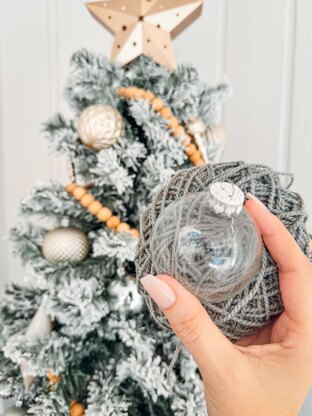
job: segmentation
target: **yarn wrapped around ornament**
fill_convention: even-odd
[[[310,256],[309,245],[311,237],[306,228],[307,216],[301,196],[291,190],[294,179],[292,175],[277,172],[266,166],[241,162],[233,162],[207,165],[182,171],[175,175],[166,186],[155,197],[152,203],[141,216],[140,237],[135,258],[136,266],[138,290],[145,299],[152,316],[160,325],[170,328],[166,318],[149,296],[139,282],[142,277],[148,274],[157,274],[152,261],[151,244],[153,229],[158,218],[165,208],[178,199],[192,193],[207,192],[212,182],[229,182],[239,187],[245,193],[250,192],[262,201],[269,209],[275,215],[281,220],[293,236],[306,256]],[[225,335],[232,341],[236,341],[255,332],[260,328],[264,326],[283,311],[283,306],[279,286],[278,268],[264,244],[260,269],[243,291],[224,301],[216,303],[202,302],[210,317]],[[284,187],[282,184],[282,178],[288,182]]]

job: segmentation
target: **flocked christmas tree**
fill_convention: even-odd
[[[0,312],[0,396],[4,398],[14,397],[20,409],[14,407],[6,414],[63,415],[111,416],[164,415],[206,415],[200,378],[190,357],[182,350],[178,365],[167,375],[177,342],[172,333],[154,323],[136,290],[134,256],[139,234],[139,215],[157,192],[177,170],[218,160],[224,146],[224,132],[220,126],[221,106],[230,93],[227,85],[209,86],[202,82],[194,66],[184,65],[173,71],[142,55],[124,67],[83,49],[72,57],[72,71],[66,90],[66,96],[73,111],[73,119],[67,120],[59,113],[45,124],[48,142],[57,155],[67,155],[72,168],[72,183],[66,186],[55,182],[35,187],[21,202],[19,223],[10,231],[17,252],[26,267],[24,284],[9,284],[1,301]]]

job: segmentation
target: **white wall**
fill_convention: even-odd
[[[175,42],[175,49],[179,63],[187,61],[195,64],[207,81],[216,82],[226,77],[234,87],[234,95],[225,112],[224,123],[228,130],[229,144],[225,156],[226,160],[242,160],[265,163],[275,168],[294,172],[296,176],[296,187],[305,198],[308,210],[312,212],[312,188],[310,184],[312,173],[312,120],[311,116],[312,98],[312,0],[207,0],[202,17],[182,34]],[[42,122],[57,110],[63,111],[66,107],[62,99],[62,92],[68,72],[68,65],[71,54],[82,47],[109,54],[113,38],[86,11],[81,0],[0,0],[0,184],[1,194],[0,217],[0,236],[7,235],[9,226],[14,224],[18,200],[38,180],[65,178],[63,163],[48,156],[46,144],[40,132]],[[17,260],[12,258],[7,242],[0,239],[0,272],[1,286],[6,281],[21,278],[23,272]],[[312,414],[312,408],[307,403],[304,415]]]

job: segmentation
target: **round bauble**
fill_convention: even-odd
[[[4,416],[23,416],[27,414],[27,409],[23,408],[25,407],[19,407],[13,406],[9,408],[1,415]]]
[[[89,241],[85,233],[80,229],[73,227],[60,227],[47,233],[44,239],[42,250],[43,256],[49,261],[53,263],[62,264],[67,262],[76,263],[82,262],[88,256],[89,248]]]
[[[77,128],[80,139],[86,146],[96,151],[112,146],[124,135],[125,126],[124,121],[121,115],[117,110],[110,106],[101,104],[97,104],[86,108],[79,117]]]
[[[124,311],[124,310],[128,311],[139,312],[142,308],[144,302],[142,296],[138,293],[137,286],[135,281],[129,279],[127,282],[113,281],[108,288],[108,292],[111,296],[110,302],[110,309],[116,311]]]
[[[158,218],[153,230],[151,241],[152,265],[157,274],[167,274],[174,277],[205,304],[224,301],[242,291],[252,280],[260,266],[262,251],[262,239],[255,224],[243,206],[244,196],[239,188],[228,183],[217,182],[211,185],[208,192],[193,193],[179,199],[167,206]]]

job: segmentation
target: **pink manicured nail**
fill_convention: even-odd
[[[176,299],[175,293],[173,291],[168,285],[161,280],[151,275],[147,275],[140,279],[141,283],[149,295],[155,302],[160,308],[166,309],[171,307],[175,303]]]
[[[251,199],[252,200],[267,211],[269,211],[268,209],[257,197],[250,193],[246,193],[247,199]]]

